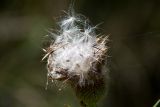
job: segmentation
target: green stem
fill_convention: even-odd
[[[105,91],[105,82],[103,78],[99,78],[101,79],[96,79],[94,80],[94,84],[86,84],[83,86],[75,85],[77,86],[73,85],[73,87],[74,89],[77,97],[80,101],[81,107],[97,107],[97,103],[102,96],[104,95]]]
[[[159,107],[160,105],[160,99],[159,99],[153,107]]]
[[[90,104],[86,105],[83,101],[80,102],[81,106],[82,107],[97,107],[97,104],[95,103]]]

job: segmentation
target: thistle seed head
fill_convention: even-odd
[[[50,45],[46,50],[45,48],[46,54],[43,59],[47,58],[48,79],[49,78],[53,80],[67,81],[71,82],[73,81],[80,86],[82,86],[89,83],[94,83],[94,79],[102,78],[103,73],[104,72],[96,67],[99,65],[101,65],[102,61],[103,61],[106,54],[107,50],[106,44],[108,36],[102,37],[104,36],[97,35],[95,31],[97,27],[96,26],[92,26],[90,25],[88,20],[82,15],[78,14],[68,14],[65,18],[61,20],[58,24],[60,28],[57,33],[52,33],[52,36],[56,36],[54,42],[50,44]]]

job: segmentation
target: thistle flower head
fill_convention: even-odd
[[[107,49],[106,45],[107,35],[106,37],[98,36],[95,31],[96,27],[97,26],[92,26],[90,25],[88,20],[82,15],[68,14],[65,18],[61,20],[58,24],[60,28],[56,34],[52,35],[56,37],[55,38],[54,42],[50,44],[50,45],[46,50],[46,54],[44,58],[48,57],[47,61],[48,77],[52,79],[53,80],[62,80],[62,81],[66,80],[70,81],[71,80],[82,86],[88,82],[94,82],[94,78],[100,78],[99,74],[100,75],[104,74],[103,73],[102,71],[98,71],[97,65],[101,63],[104,59]]]

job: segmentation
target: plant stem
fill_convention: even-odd
[[[83,101],[80,102],[81,106],[82,107],[97,107],[97,104],[95,103],[90,104],[86,105]]]

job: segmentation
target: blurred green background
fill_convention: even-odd
[[[110,47],[108,60],[109,78],[110,83],[108,93],[100,103],[100,107],[151,107],[160,97],[160,0],[75,0],[75,10],[79,13],[81,13],[88,17],[94,25],[103,22],[101,26],[103,34],[111,34],[109,46]],[[46,29],[55,28],[55,18],[59,17],[63,13],[62,10],[67,10],[71,1],[67,0],[1,0],[0,3],[0,107],[64,107],[64,103],[72,106],[70,107],[79,107],[79,103],[71,89],[66,87],[62,87],[62,91],[58,91],[60,86],[52,83],[48,86],[48,90],[45,90],[46,82],[47,78],[46,77],[47,70],[46,69],[46,61],[41,62],[41,59],[44,55],[41,49],[48,44],[45,36],[47,33]]]

